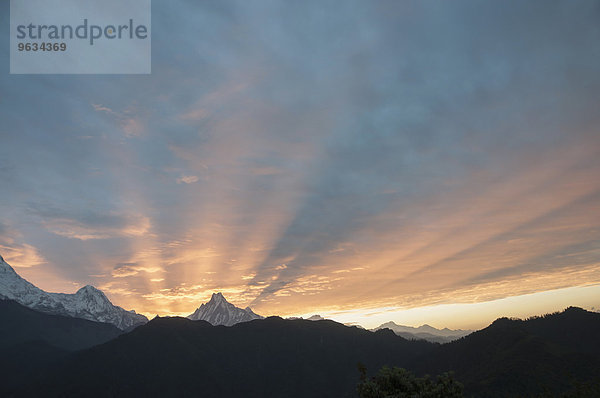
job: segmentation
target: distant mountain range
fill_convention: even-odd
[[[120,329],[125,330],[147,322],[146,317],[133,311],[127,311],[120,307],[113,305],[103,292],[90,285],[84,286],[74,294],[54,293],[47,292],[37,287],[18,275],[10,265],[0,256],[0,298],[13,300],[27,307],[46,313],[68,316],[112,324]]]
[[[456,330],[452,330],[447,328],[441,329],[437,329],[427,324],[417,327],[418,328],[408,326],[398,325],[395,323],[390,321],[381,325],[373,330],[375,331],[388,328],[398,335],[410,340],[413,339],[419,339],[439,343],[447,343],[461,338],[474,332],[472,330],[464,330],[460,329]]]
[[[320,315],[316,314],[307,318],[299,317],[294,316],[285,318],[285,319],[290,320],[296,320],[301,319],[299,320],[305,319],[311,321],[313,321],[328,320]]]
[[[263,317],[254,313],[250,307],[243,309],[239,308],[228,302],[220,292],[213,294],[209,302],[201,305],[194,313],[189,315],[187,318],[194,321],[199,320],[206,321],[215,326],[219,325],[230,326],[234,325],[238,323],[250,321],[256,319],[263,319]]]
[[[426,324],[415,328],[415,327],[399,325],[391,321],[369,330],[373,331],[377,331],[385,329],[389,329],[397,335],[409,340],[423,340],[431,342],[444,344],[461,338],[473,332],[472,330],[464,330],[460,329],[456,330],[452,330],[447,328],[442,329],[438,329]],[[316,314],[305,319],[309,321],[317,321],[326,320],[323,316]],[[289,320],[300,319],[304,319],[300,317],[290,317]],[[347,326],[355,326],[361,328],[363,326],[357,325],[347,324]]]

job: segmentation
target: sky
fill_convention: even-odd
[[[188,315],[218,290],[239,307],[249,306],[262,315],[320,314],[370,327],[391,320],[406,324],[478,328],[501,316],[528,316],[576,306],[600,309],[600,21],[600,3],[589,1],[301,1],[176,1],[154,2],[152,10],[152,73],[148,75],[9,75],[7,55],[0,67],[0,253],[25,279],[50,292],[72,292],[89,283],[103,290],[115,304],[149,315]],[[8,55],[9,1],[1,1],[2,54]]]

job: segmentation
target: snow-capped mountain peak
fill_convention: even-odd
[[[254,313],[248,306],[244,309],[239,308],[228,302],[222,294],[219,292],[217,293],[213,293],[209,302],[203,304],[192,314],[188,316],[189,319],[194,320],[204,320],[214,325],[220,325],[231,326],[238,323],[249,321],[255,319],[262,319],[263,317]]]
[[[74,294],[80,297],[89,297],[97,299],[103,301],[109,301],[108,299],[102,291],[98,289],[91,285],[86,285],[80,289]]]
[[[147,322],[147,318],[132,311],[127,311],[120,307],[114,306],[102,291],[90,285],[86,285],[73,294],[55,293],[50,293],[40,289],[18,275],[10,265],[0,256],[0,298],[10,299],[30,308],[43,312],[80,318],[101,322],[110,323],[122,329],[127,329],[136,325]]]
[[[91,285],[86,285],[82,287],[75,293],[78,294],[99,294],[103,296],[104,296],[104,293],[100,290]]]

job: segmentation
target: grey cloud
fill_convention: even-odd
[[[444,189],[441,182],[450,177],[459,177],[473,168],[511,168],[507,159],[525,156],[531,149],[542,150],[585,137],[593,118],[587,105],[594,97],[593,90],[600,82],[590,65],[600,66],[600,54],[588,51],[600,36],[594,20],[599,8],[582,2],[575,8],[539,2],[500,4],[467,3],[441,5],[442,11],[428,3],[419,11],[424,20],[413,21],[409,36],[394,34],[380,37],[382,51],[399,50],[393,57],[370,49],[371,58],[355,56],[355,63],[347,66],[356,79],[350,79],[350,95],[347,100],[348,120],[329,140],[326,156],[313,178],[309,198],[262,266],[264,274],[259,273],[255,279],[259,281],[271,276],[275,264],[293,254],[297,258],[283,275],[293,279],[308,267],[318,265],[319,254],[345,239],[372,215],[389,210],[388,206],[415,198],[427,191]],[[392,79],[378,82],[369,69],[382,69],[382,58],[385,71]],[[378,194],[389,187],[399,193],[389,204],[390,197]],[[404,70],[412,79],[401,78]],[[583,109],[571,102],[574,97]]]
[[[405,212],[424,198],[443,196],[454,188],[448,181],[462,181],[476,171],[487,171],[496,176],[511,176],[532,152],[552,151],[573,143],[597,140],[597,93],[600,88],[599,5],[593,2],[516,1],[503,3],[403,1],[361,1],[277,2],[217,1],[178,1],[153,4],[153,74],[149,76],[18,76],[2,74],[0,89],[10,100],[0,100],[0,173],[3,188],[0,213],[65,274],[82,279],[96,268],[127,262],[139,248],[133,237],[79,242],[39,230],[38,221],[64,219],[92,228],[124,228],[136,214],[150,219],[157,242],[183,238],[210,219],[228,228],[227,253],[238,254],[260,216],[272,206],[295,212],[250,283],[261,284],[279,275],[260,297],[267,297],[321,264],[326,252],[352,239],[375,218],[387,214],[419,217]],[[141,119],[144,134],[128,138],[113,115],[93,109],[97,103],[123,116]],[[210,96],[237,82],[245,88],[217,100]],[[207,117],[185,120],[181,116],[197,107],[207,106]],[[181,175],[198,175],[198,184],[176,184]],[[228,156],[226,143],[245,143],[235,156]],[[213,161],[201,170],[192,170],[196,162]],[[278,273],[275,268],[285,260],[288,268]],[[225,215],[210,213],[215,204]],[[222,152],[211,154],[217,141]],[[188,159],[177,153],[181,149],[188,151]],[[202,236],[196,244],[208,245]],[[385,230],[393,235],[395,224]]]

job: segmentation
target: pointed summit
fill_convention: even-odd
[[[6,262],[5,261],[1,255],[0,256],[0,270],[5,272],[10,271],[15,272],[13,268]]]
[[[80,301],[85,302],[89,306],[94,306],[98,308],[109,309],[113,305],[103,292],[91,285],[86,285],[78,290],[74,295],[79,298]]]
[[[224,297],[221,292],[216,292],[218,293],[213,293],[209,302],[219,303],[223,302],[227,302],[227,301]]]
[[[239,308],[228,302],[222,294],[219,292],[217,293],[213,293],[209,302],[203,304],[192,314],[188,316],[189,319],[194,320],[203,320],[215,325],[220,325],[231,326],[238,323],[263,318],[262,316],[256,314],[248,307],[244,309]]]
[[[6,273],[12,271],[13,271],[9,264],[3,261],[0,261],[0,272],[2,273]],[[2,260],[1,256],[0,259],[1,260]]]
[[[79,289],[76,293],[78,295],[99,295],[105,297],[104,293],[98,289],[91,285],[85,285],[85,286]]]

